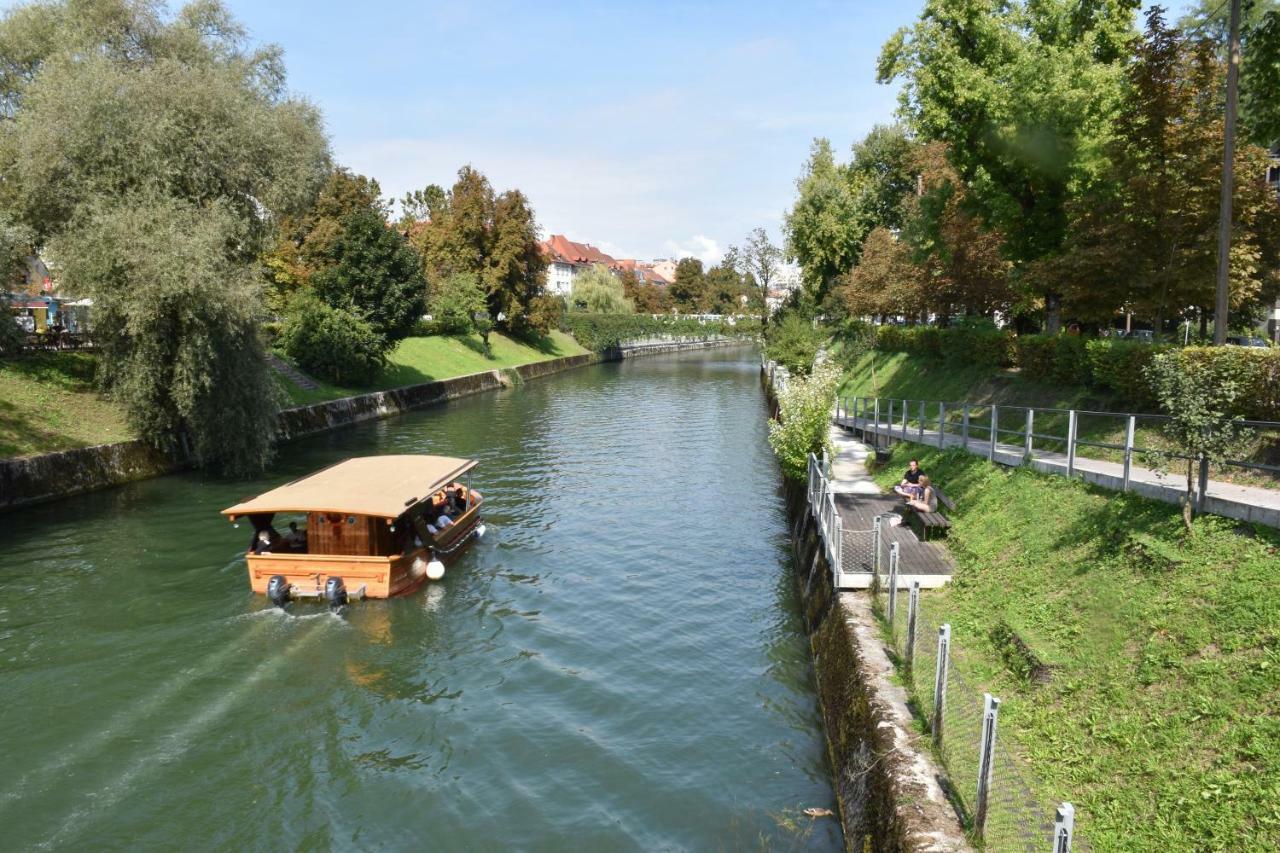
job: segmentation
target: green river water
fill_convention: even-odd
[[[834,808],[808,649],[799,623],[779,474],[766,442],[766,412],[753,350],[737,349],[601,365],[283,446],[268,476],[247,483],[172,476],[0,516],[0,849],[829,850],[843,845],[835,820],[803,816],[807,807]],[[435,453],[481,459],[474,483],[486,496],[488,534],[452,565],[445,579],[403,599],[356,603],[337,616],[309,603],[278,612],[249,592],[242,552],[248,528],[234,529],[217,512],[239,499],[354,454]]]

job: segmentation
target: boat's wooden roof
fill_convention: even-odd
[[[227,508],[221,513],[234,518],[254,513],[295,512],[329,512],[390,518],[398,517],[409,506],[429,496],[468,471],[477,464],[475,460],[425,455],[387,455],[351,458]]]

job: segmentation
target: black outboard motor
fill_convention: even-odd
[[[348,603],[348,595],[343,580],[339,577],[329,577],[326,582],[324,594],[326,599],[332,608],[337,608]]]
[[[291,585],[284,576],[278,575],[274,575],[269,580],[266,593],[268,598],[274,606],[283,608],[290,600],[291,596]]]

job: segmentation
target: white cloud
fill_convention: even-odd
[[[667,240],[664,244],[665,250],[672,256],[677,258],[692,257],[700,259],[707,266],[711,266],[719,260],[723,253],[717,241],[704,235],[699,234],[686,241]]]

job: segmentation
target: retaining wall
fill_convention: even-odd
[[[916,748],[920,736],[908,705],[905,689],[893,682],[894,667],[883,644],[867,593],[835,593],[831,569],[811,512],[804,484],[787,482],[784,487],[805,629],[809,634],[829,752],[847,850],[857,853],[868,849],[882,853],[972,850],[939,781],[943,777],[926,748]],[[770,385],[771,370],[766,364],[763,375],[772,412],[776,405]]]
[[[715,339],[703,341],[677,341],[619,347],[601,354],[589,353],[467,375],[283,410],[278,417],[278,438],[282,443],[351,424],[388,416],[474,394],[510,386],[585,365],[640,356],[748,344],[740,339]],[[0,512],[167,474],[190,467],[189,459],[167,455],[138,440],[0,460]]]

